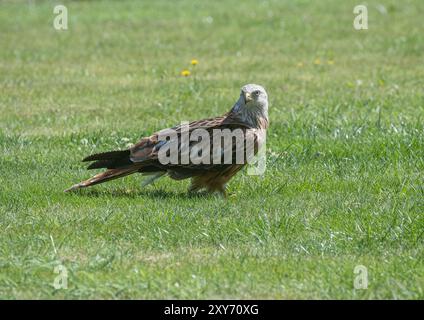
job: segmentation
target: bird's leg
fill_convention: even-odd
[[[229,198],[228,197],[227,192],[224,188],[224,190],[220,191],[220,193],[223,197],[225,199]]]
[[[226,185],[222,185],[217,191],[221,194],[224,199],[227,199],[228,197],[226,189]]]
[[[189,194],[194,194],[201,189],[201,186],[198,185],[194,183],[192,183],[189,188],[188,191]]]

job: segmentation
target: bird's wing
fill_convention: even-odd
[[[157,167],[158,169],[168,171],[173,179],[182,179],[206,172],[211,170],[216,171],[224,170],[230,166],[236,164],[236,159],[237,153],[243,154],[247,158],[245,151],[245,143],[248,136],[253,134],[253,141],[256,153],[257,138],[251,128],[231,117],[231,113],[220,117],[200,120],[192,122],[187,125],[181,125],[171,128],[162,130],[149,137],[143,139],[130,149],[130,157],[131,161],[145,165]],[[183,152],[190,154],[194,147],[199,144],[203,140],[189,141],[188,148],[182,142],[181,138],[185,131],[190,135],[195,129],[203,129],[207,131],[209,140],[209,154],[205,155],[210,160],[193,163],[190,156],[188,162],[178,161],[178,163],[172,163],[164,164],[159,161],[159,153],[170,141],[163,137],[173,134],[177,139],[177,152],[179,161]],[[237,139],[226,140],[230,142],[225,144],[222,138],[216,136],[221,134],[222,130],[227,130],[233,131],[236,129],[241,130],[244,141],[241,145]],[[224,156],[229,147],[231,154],[231,163],[225,162]],[[221,147],[214,149],[214,142],[219,141]],[[213,160],[217,157],[220,158],[219,162]],[[218,154],[212,154],[216,149]],[[244,160],[243,164],[247,163]]]
[[[247,127],[243,124],[239,123],[225,122],[225,121],[213,127],[208,128],[210,149],[209,150],[209,161],[198,163],[192,163],[191,158],[189,164],[179,164],[173,167],[174,170],[180,169],[183,172],[189,172],[222,171],[232,166],[241,164],[242,166],[247,163],[249,155],[247,152],[248,145],[251,147],[252,155],[257,153],[259,146],[258,147],[261,134],[258,130]],[[222,134],[223,130],[228,130],[235,134],[235,130],[239,130],[240,141],[237,141],[237,138],[222,138]],[[198,142],[190,143],[190,152],[194,146],[195,147]],[[229,156],[229,162],[226,162],[226,154],[228,150]],[[238,159],[237,157],[241,155],[244,158]],[[217,141],[219,145],[215,147]]]
[[[165,129],[155,133],[149,137],[145,137],[132,147],[130,149],[130,157],[131,161],[138,163],[143,163],[156,162],[158,159],[158,155],[159,151],[168,141],[162,138],[172,134],[176,134],[179,139],[184,130],[186,130],[190,133],[196,129],[202,129],[209,130],[214,128],[218,126],[223,123],[227,116],[222,116],[220,117],[200,120],[191,122],[187,125],[179,125],[171,128]]]

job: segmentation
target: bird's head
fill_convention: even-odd
[[[239,114],[241,118],[247,122],[257,122],[257,118],[261,117],[268,121],[268,96],[265,90],[262,86],[254,84],[248,84],[242,87],[239,99],[233,107],[232,112]]]
[[[254,84],[247,84],[241,88],[240,99],[243,102],[244,106],[250,109],[254,108],[261,109],[268,109],[268,98],[267,94],[265,90],[262,86]]]

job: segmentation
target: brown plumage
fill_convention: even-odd
[[[168,129],[162,130],[142,139],[136,144],[127,150],[106,152],[88,156],[82,161],[92,161],[88,169],[106,168],[107,170],[75,185],[65,191],[65,192],[94,185],[129,175],[133,173],[140,173],[149,177],[145,186],[164,175],[176,180],[192,178],[192,182],[189,191],[194,192],[204,189],[210,192],[218,191],[224,195],[227,182],[246,164],[247,159],[241,163],[235,161],[237,150],[245,153],[246,143],[246,139],[254,140],[254,151],[255,155],[265,141],[268,124],[268,101],[266,92],[261,86],[249,84],[243,87],[239,98],[231,110],[223,116],[195,121],[185,125],[181,125]],[[193,161],[190,157],[188,163],[181,160],[183,152],[194,152],[193,147],[198,146],[203,140],[190,141],[187,148],[181,143],[183,134],[192,134],[197,129],[202,129],[208,133],[208,138],[210,143],[209,154],[205,155],[210,161],[200,163]],[[164,163],[163,158],[164,150],[170,146],[169,140],[162,138],[171,133],[175,133],[177,140],[178,163]],[[232,138],[231,145],[222,145],[222,139],[216,136],[222,130],[238,131],[243,133],[244,141],[241,147]],[[217,156],[223,160],[225,151],[229,148],[232,155],[231,162],[213,163],[213,157],[214,143],[218,142],[217,149],[221,153]]]

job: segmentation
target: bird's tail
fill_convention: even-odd
[[[130,160],[130,150],[123,150],[121,151],[113,151],[95,154],[91,155],[87,157],[82,160],[84,162],[91,161],[95,161],[86,169],[94,169],[103,168],[112,169],[124,167],[134,163]]]
[[[113,169],[109,169],[104,172],[98,174],[89,179],[76,184],[69,188],[63,192],[67,192],[78,189],[94,185],[126,176],[138,171],[140,167],[132,166],[130,167]]]
[[[66,192],[94,185],[115,179],[121,177],[125,176],[137,171],[139,168],[133,164],[130,160],[130,150],[124,150],[122,151],[113,151],[95,154],[89,156],[83,159],[84,162],[89,161],[95,161],[87,168],[90,169],[106,168],[107,170],[94,176],[91,178],[74,185],[64,191]]]

